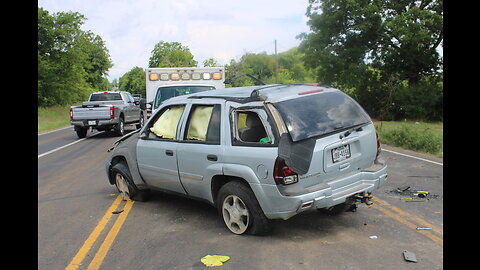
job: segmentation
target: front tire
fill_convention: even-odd
[[[272,227],[271,221],[265,216],[254,194],[250,188],[241,182],[235,181],[230,181],[220,188],[217,198],[217,206],[224,223],[232,233],[241,235],[241,234],[264,235],[271,231]]]
[[[125,162],[119,162],[112,167],[112,171],[113,179],[115,180],[115,184],[120,194],[124,199],[127,198],[137,201],[144,201],[148,200],[149,190],[139,190],[134,184],[128,167]]]

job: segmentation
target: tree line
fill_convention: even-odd
[[[60,12],[52,14],[42,8],[38,8],[38,106],[46,107],[56,105],[67,105],[87,98],[90,93],[99,89],[108,89],[110,83],[105,77],[112,64],[108,51],[101,37],[89,31],[79,29],[86,19],[82,14],[75,12]]]
[[[300,45],[277,55],[262,53],[246,53],[237,60],[233,59],[225,65],[227,79],[248,73],[266,84],[277,83],[315,83],[333,85],[356,99],[372,117],[385,120],[413,119],[443,120],[443,59],[436,48],[443,43],[443,0],[406,1],[408,0],[310,0],[306,11],[310,33],[299,33]],[[81,31],[79,27],[85,18],[76,12],[50,14],[39,7],[39,106],[62,104],[84,99],[87,93],[101,89],[114,88],[136,94],[145,94],[145,69],[140,67],[134,67],[119,78],[109,83],[104,77],[111,64],[110,58],[101,38],[88,31]],[[159,41],[151,52],[148,67],[194,67],[199,66],[189,48],[178,42]],[[246,75],[237,79],[226,87],[253,85],[257,83]],[[203,66],[218,66],[218,60],[211,58],[202,62]]]

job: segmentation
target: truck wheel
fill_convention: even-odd
[[[139,190],[134,184],[132,179],[127,165],[123,162],[119,162],[112,167],[112,173],[115,180],[115,184],[119,192],[123,198],[128,198],[137,201],[144,201],[148,200],[149,196],[149,190]]]
[[[139,129],[143,127],[144,125],[144,115],[142,114],[140,115],[139,124],[136,125],[136,128]]]
[[[78,137],[81,138],[85,138],[88,131],[88,128],[80,127],[78,128],[75,129],[75,130],[77,134]]]
[[[217,201],[219,213],[228,229],[233,233],[241,235],[242,234],[263,235],[268,233],[272,227],[271,222],[264,214],[252,190],[243,183],[235,181],[230,181],[220,188]]]
[[[122,116],[120,116],[119,119],[119,121],[115,129],[116,132],[118,136],[122,136],[125,135],[124,122],[124,120]]]

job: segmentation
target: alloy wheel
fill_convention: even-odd
[[[222,206],[223,218],[226,225],[233,233],[238,234],[243,234],[247,230],[249,222],[249,213],[247,208],[245,204],[240,197],[234,195],[230,195],[225,198]]]

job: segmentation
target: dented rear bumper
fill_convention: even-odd
[[[331,207],[343,203],[348,198],[357,194],[374,190],[379,188],[384,184],[387,179],[387,165],[381,161],[377,161],[374,165],[367,169],[350,176],[332,181],[319,185],[319,189],[308,193],[292,196],[286,196],[280,193],[276,185],[266,185],[260,184],[252,186],[253,192],[257,194],[257,198],[267,218],[272,219],[287,219],[301,212],[311,209]],[[263,193],[261,195],[256,193]]]

